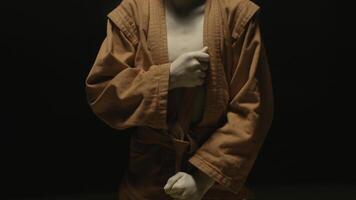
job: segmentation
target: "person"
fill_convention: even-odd
[[[244,185],[272,123],[274,106],[271,76],[259,24],[259,6],[249,0],[123,0],[115,9],[108,14],[107,33],[85,82],[88,102],[95,114],[110,127],[119,130],[130,130],[130,149],[128,168],[119,187],[119,199],[151,200],[182,199],[196,200],[205,199],[252,199],[254,194]],[[176,162],[177,154],[172,147],[171,130],[178,118],[178,113],[190,104],[194,105],[189,131],[190,138],[197,143],[197,148],[181,163],[182,167],[177,171]],[[196,91],[194,102],[185,102],[184,98],[192,95],[191,91]]]

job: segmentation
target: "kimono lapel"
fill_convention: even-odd
[[[210,57],[210,66],[207,72],[205,85],[206,93],[205,105],[202,120],[192,128],[207,126],[216,126],[216,124],[220,118],[226,111],[229,98],[227,81],[224,77],[225,73],[221,54],[223,46],[223,39],[221,9],[218,0],[206,0],[206,4],[204,13],[203,42],[203,46],[208,46]],[[150,21],[149,19],[148,37],[147,42],[154,64],[161,64],[169,62],[167,39],[167,31],[165,13],[165,0],[150,0],[149,12]],[[196,88],[185,88],[182,108],[186,107],[185,105],[193,104],[190,102],[194,97]]]

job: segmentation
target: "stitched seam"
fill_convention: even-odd
[[[230,186],[232,182],[232,178],[226,175],[219,170],[213,165],[207,161],[202,158],[199,154],[196,154],[195,157],[207,166],[201,166],[206,168],[207,168],[207,167],[214,170],[214,173],[223,178],[222,183],[223,181],[226,185]]]

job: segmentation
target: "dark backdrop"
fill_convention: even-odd
[[[85,97],[84,80],[90,69],[100,45],[105,36],[106,24],[106,14],[117,5],[119,1],[106,0],[78,1],[16,1],[2,3],[1,22],[1,117],[1,180],[5,185],[5,194],[13,197],[52,194],[66,194],[84,192],[116,191],[125,162],[128,137],[126,132],[119,132],[109,128],[96,118],[89,108]],[[335,14],[329,10],[333,6],[330,1],[276,1],[256,1],[263,8],[261,14],[263,34],[267,48],[272,72],[275,96],[275,118],[270,132],[249,178],[250,183],[256,185],[306,183],[351,183],[355,181],[356,175],[348,172],[355,166],[342,164],[342,160],[347,159],[342,150],[344,144],[336,142],[337,134],[342,134],[336,124],[335,110],[332,104],[335,92],[333,84],[338,81],[331,76],[331,70],[336,64],[336,60],[333,36],[335,31]]]

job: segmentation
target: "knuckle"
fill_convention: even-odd
[[[194,66],[200,66],[199,60],[198,62],[196,59],[194,59],[191,61],[191,65]]]

